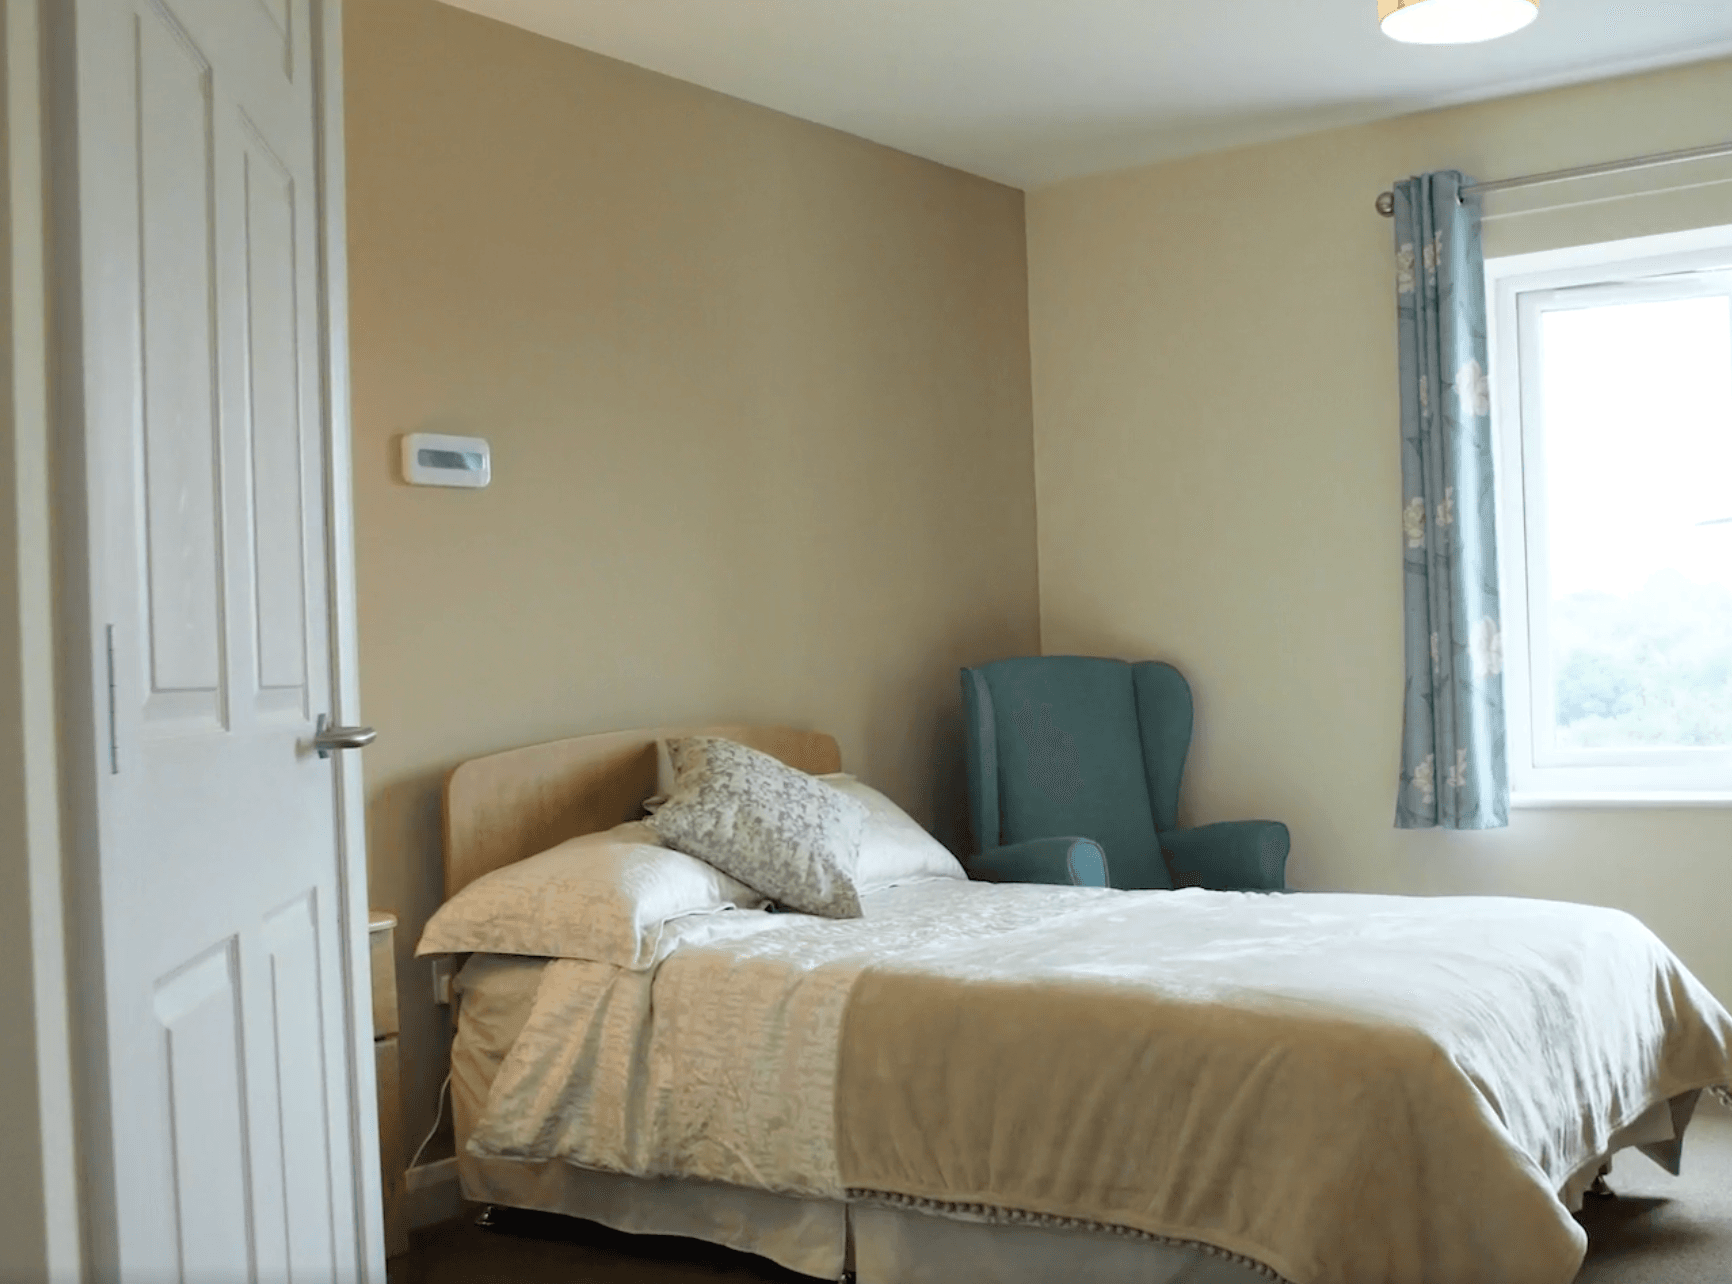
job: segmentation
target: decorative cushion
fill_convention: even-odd
[[[861,911],[855,880],[857,856],[869,813],[864,803],[755,749],[721,738],[699,736],[670,739],[667,744],[674,777],[669,796],[646,821],[666,844],[704,860],[779,904],[798,911],[835,918],[860,917]]]
[[[637,971],[656,963],[663,924],[674,918],[735,908],[755,909],[765,904],[763,897],[710,864],[659,844],[653,831],[640,821],[569,840],[540,854],[490,872],[463,889],[431,917],[416,948],[417,955],[476,952],[590,960]]]
[[[845,772],[818,777],[828,785],[863,803],[869,812],[861,840],[854,882],[862,895],[902,883],[933,877],[966,880],[967,874],[955,856],[889,798]]]

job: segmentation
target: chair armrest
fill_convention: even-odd
[[[1173,868],[1177,886],[1200,886],[1215,890],[1285,891],[1285,866],[1290,849],[1290,832],[1284,823],[1272,821],[1243,821],[1219,823],[1160,834],[1160,842]]]
[[[1090,838],[1058,837],[1028,840],[983,851],[968,863],[969,875],[983,881],[1063,884],[1097,887],[1110,886],[1104,850]]]

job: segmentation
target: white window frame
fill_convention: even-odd
[[[1538,368],[1524,381],[1520,352],[1537,350],[1539,311],[1561,307],[1717,295],[1732,291],[1732,225],[1653,237],[1488,259],[1486,265],[1493,424],[1496,447],[1506,721],[1512,807],[1732,805],[1732,749],[1565,750],[1550,741],[1555,726],[1554,683],[1535,679],[1534,656],[1548,654],[1544,500],[1539,484],[1545,447],[1537,416]]]

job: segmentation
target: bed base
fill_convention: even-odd
[[[510,1217],[497,1209],[519,1208],[574,1217],[633,1234],[681,1236],[755,1254],[803,1275],[855,1284],[951,1284],[958,1279],[991,1280],[998,1284],[1152,1284],[1267,1284],[1281,1277],[1199,1248],[1175,1246],[1108,1234],[952,1219],[918,1211],[821,1199],[806,1199],[714,1183],[670,1179],[652,1180],[582,1169],[562,1162],[480,1159],[460,1154],[457,1165],[465,1199],[494,1206],[491,1219],[503,1227]]]

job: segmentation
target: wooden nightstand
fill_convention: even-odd
[[[403,1203],[405,1173],[401,1130],[400,1077],[398,1038],[399,1026],[394,950],[395,915],[381,911],[370,912],[369,931],[376,1072],[386,1255],[395,1256],[408,1251],[408,1239]]]

